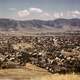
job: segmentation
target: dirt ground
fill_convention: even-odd
[[[43,69],[40,68],[35,66],[36,65],[28,64],[30,63],[26,64],[27,65],[23,68],[25,69],[8,69],[0,70],[0,80],[80,80],[80,75],[78,74],[73,73],[71,74],[64,74],[66,75],[60,74],[62,75],[58,74],[52,74]]]

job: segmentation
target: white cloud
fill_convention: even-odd
[[[51,14],[46,12],[44,12],[40,14],[39,18],[45,20],[49,20],[50,19],[51,20],[53,18]]]
[[[42,13],[41,16],[44,17],[42,16],[51,17],[51,15],[50,14],[45,12],[46,13]]]
[[[29,11],[27,10],[21,10],[17,12],[17,15],[20,17],[28,17],[26,16],[30,15]]]
[[[76,10],[74,11],[67,11],[66,13],[66,17],[75,18],[80,17],[80,11]]]
[[[72,17],[76,17],[75,18],[80,16],[80,11],[76,10],[77,11],[72,11]]]
[[[62,12],[54,12],[53,14],[53,18],[63,18],[64,17],[64,13]]]
[[[57,12],[49,13],[42,10],[43,9],[35,8],[29,8],[29,10],[26,9],[24,10],[17,11],[17,13],[16,17],[20,19],[27,19],[25,18],[30,19],[44,19],[45,20],[50,19],[63,18],[77,18],[78,17],[79,19],[80,15],[80,11],[77,10],[73,11]],[[39,14],[38,15],[38,13],[39,13]],[[36,14],[36,15],[35,16],[35,14]]]
[[[44,11],[42,9],[38,8],[29,8],[29,11],[32,12],[42,13]]]
[[[59,12],[55,12],[53,13],[53,17],[54,19],[59,18],[75,18],[80,17],[80,11],[76,10],[75,11],[71,11]]]
[[[61,17],[64,17],[64,13],[62,11],[60,14]]]
[[[42,16],[52,17],[51,16],[50,14],[45,12],[45,13],[42,14]]]
[[[72,11],[73,15],[74,14],[80,15],[80,11],[76,10],[77,11]]]
[[[53,13],[53,17],[56,18],[60,18],[60,14],[58,13]]]
[[[73,14],[72,17],[77,17],[77,15]]]

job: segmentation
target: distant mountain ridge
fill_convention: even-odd
[[[70,19],[63,19],[49,20],[44,21],[46,20],[26,20],[22,21],[18,20],[7,19],[3,18],[5,19],[0,19],[0,31],[43,31],[41,30],[45,31],[49,31],[62,30],[79,30],[80,28],[80,19],[76,18]]]

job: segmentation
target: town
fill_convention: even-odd
[[[0,69],[17,68],[21,68],[25,67],[26,64],[29,63],[37,66],[47,70],[52,73],[58,73],[75,72],[80,72],[80,36],[78,35],[64,35],[42,36],[18,36],[12,35],[14,36],[4,34],[0,34]]]

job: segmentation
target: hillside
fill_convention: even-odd
[[[17,20],[7,19],[3,18],[5,19],[0,19],[0,31],[20,31],[33,32],[37,31],[37,32],[41,31],[45,32],[43,31],[47,32],[54,31],[64,31],[75,30],[79,30],[80,28],[80,19],[74,18],[76,19],[62,19],[50,20],[46,21],[40,20],[29,20],[21,21]]]

